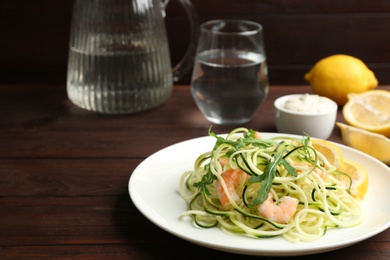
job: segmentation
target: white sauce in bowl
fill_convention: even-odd
[[[334,107],[333,101],[325,97],[320,96],[311,94],[304,94],[300,95],[295,95],[291,97],[284,103],[283,107],[287,110],[294,112],[306,113],[311,114],[321,114],[332,111]]]

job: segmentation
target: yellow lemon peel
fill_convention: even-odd
[[[362,129],[337,122],[336,125],[340,128],[342,137],[343,143],[351,147],[361,151],[387,164],[390,164],[390,139],[383,135],[375,133]]]
[[[343,108],[342,112],[345,120],[350,125],[370,131],[376,133],[382,134],[390,138],[390,91],[384,90],[371,90],[364,93],[358,94],[348,94],[348,101]]]
[[[320,60],[313,66],[309,72],[305,74],[304,78],[311,86],[314,93],[323,96],[327,97],[335,101],[339,106],[344,105],[347,101],[347,95],[350,93],[361,93],[374,88],[378,87],[378,82],[373,72],[359,59],[349,55],[341,54],[337,54],[326,57]]]
[[[348,174],[352,180],[352,184],[350,188],[350,193],[353,197],[363,200],[368,190],[368,183],[369,179],[368,174],[365,168],[358,163],[354,161],[349,160],[345,160],[344,163],[344,168],[343,168],[339,170]],[[340,181],[344,183],[348,188],[350,184],[350,180],[347,176],[340,175]]]

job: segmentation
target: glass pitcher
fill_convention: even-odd
[[[181,4],[189,17],[191,28],[191,39],[186,53],[181,61],[172,69],[165,25],[165,9],[169,1],[153,0],[75,0],[72,19],[68,61],[67,84],[67,93],[69,98],[75,105],[88,110],[108,114],[129,114],[151,109],[164,103],[171,95],[174,81],[179,79],[191,66],[196,49],[196,40],[198,33],[198,20],[190,0],[178,0]]]

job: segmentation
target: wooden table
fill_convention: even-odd
[[[151,154],[167,146],[184,140],[207,135],[210,123],[204,119],[192,99],[188,86],[175,86],[172,97],[164,105],[150,111],[134,115],[109,116],[96,114],[77,108],[67,99],[65,86],[0,85],[0,259],[46,258],[59,259],[170,259],[186,256],[202,259],[206,256],[220,258],[230,254],[194,245],[167,233],[150,222],[137,210],[130,200],[127,187],[130,176],[135,167]],[[323,254],[324,257],[342,259],[390,259],[390,229],[369,239],[347,248]],[[265,132],[275,132],[273,101],[283,94],[311,92],[309,86],[272,86],[268,97],[252,121],[244,126]],[[213,131],[217,133],[228,132],[232,127],[213,125]],[[340,132],[336,127],[330,139],[341,143]],[[337,120],[343,122],[340,110]],[[298,257],[308,259],[313,256]]]

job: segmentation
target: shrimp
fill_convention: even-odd
[[[219,162],[222,167],[223,167],[229,163],[229,159],[222,157],[218,159]]]
[[[249,175],[239,169],[231,169],[224,171],[221,175],[221,176],[225,183],[227,188],[227,191],[234,201],[238,201],[241,199],[240,198],[237,193],[236,190],[238,186],[244,184],[247,180],[249,176]],[[223,207],[227,207],[231,206],[231,204],[228,197],[219,180],[218,180],[216,184],[217,191],[219,200]]]
[[[324,168],[315,168],[314,171],[315,172],[321,177],[321,179],[325,180],[327,178],[328,174],[327,170]]]
[[[328,174],[327,170],[325,168],[319,167],[321,168],[315,167],[313,171],[318,174],[321,178],[321,179],[325,180],[327,178]],[[313,166],[311,164],[307,165],[297,164],[292,164],[292,166],[298,166],[308,168]],[[302,170],[297,169],[297,171],[298,173],[302,171]]]
[[[269,192],[268,198],[261,204],[257,208],[259,212],[263,217],[281,224],[287,223],[293,217],[296,212],[298,203],[298,199],[287,196],[282,197],[278,205],[275,204],[272,198],[272,194]]]
[[[261,133],[256,131],[254,135],[254,138],[258,139],[262,139]]]

